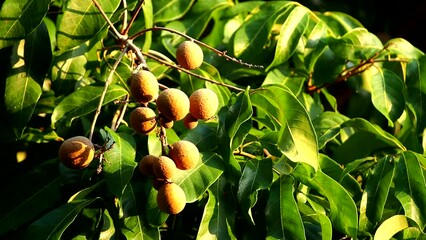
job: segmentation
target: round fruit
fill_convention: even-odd
[[[157,200],[157,204],[161,211],[162,211],[169,214],[177,214],[181,212],[185,207],[186,203],[186,197],[185,193],[181,187],[175,183],[165,183],[158,189]]]
[[[145,70],[141,70],[136,73],[132,74],[130,78],[130,88],[131,94],[135,100],[139,102],[146,103],[153,101],[158,97],[159,87],[158,81],[154,75],[149,71]]]
[[[176,54],[176,59],[179,65],[184,68],[190,70],[200,67],[203,61],[203,52],[199,45],[191,41],[188,40],[183,42],[177,47]]]
[[[218,98],[216,94],[216,93],[211,90],[206,88],[202,88],[197,90],[192,93],[189,99],[190,99],[190,112],[192,116],[198,119],[206,120],[210,118],[215,114],[216,114],[219,104]]]
[[[155,177],[160,178],[158,179],[163,179],[167,180],[173,178],[176,173],[177,170],[175,162],[173,160],[166,156],[162,156],[158,157],[158,160],[153,163],[153,170]]]
[[[171,120],[166,117],[162,114],[160,114],[160,122],[161,126],[167,129],[169,129],[173,127],[174,123],[175,122]]]
[[[153,168],[153,163],[156,161],[158,161],[158,157],[157,157],[153,155],[146,155],[140,160],[138,166],[139,170],[143,175],[152,176],[154,175]]]
[[[156,115],[154,111],[150,108],[146,107],[137,107],[131,112],[130,117],[130,124],[133,129],[138,133],[145,135],[147,135],[155,129],[156,125]]]
[[[188,113],[183,120],[183,122],[184,126],[188,129],[194,129],[198,124],[198,119],[197,119],[194,117],[189,113]]]
[[[181,140],[174,143],[170,146],[169,153],[170,158],[174,161],[178,169],[185,170],[193,168],[198,162],[199,160],[199,152],[197,147],[192,142],[184,140]]]
[[[156,102],[158,111],[164,115],[167,118],[173,121],[178,121],[184,118],[189,111],[189,99],[187,95],[181,90],[176,88],[169,88],[162,91],[159,95]]]
[[[68,139],[64,141],[61,145],[59,149],[59,158],[62,163],[67,167],[74,169],[82,169],[87,167],[91,162],[93,160],[95,151],[93,143],[87,138],[83,136],[76,136]]]

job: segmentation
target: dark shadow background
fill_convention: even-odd
[[[329,11],[337,11],[347,13],[362,23],[366,29],[384,39],[391,38],[403,38],[422,51],[426,53],[426,41],[424,35],[426,32],[426,0],[391,0],[387,1],[367,0],[299,0],[299,2],[313,11],[318,11],[322,12]]]

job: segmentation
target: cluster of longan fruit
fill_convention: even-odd
[[[181,90],[177,88],[167,88],[160,91],[158,80],[149,70],[142,69],[132,74],[129,79],[130,93],[133,99],[141,105],[132,110],[130,114],[130,126],[137,134],[148,135],[160,127],[171,128],[176,121],[182,120],[185,127],[189,129],[195,128],[200,120],[208,120],[216,114],[219,103],[217,95],[210,89],[204,88],[194,91],[189,97]],[[153,187],[158,190],[157,204],[161,210],[170,214],[176,214],[184,209],[186,202],[186,196],[180,186],[173,182],[173,178],[178,170],[187,170],[193,168],[199,160],[199,152],[197,148],[192,142],[181,140],[168,146],[168,152],[160,156],[146,155],[139,161],[139,170],[145,175],[153,176]],[[64,141],[61,145],[59,151],[59,160],[67,167],[74,169],[85,169],[93,159],[95,154],[95,149],[91,140],[83,136],[75,136]],[[203,61],[203,53],[201,49],[195,42],[187,40],[181,43],[176,50],[176,59],[179,66],[185,69],[190,70],[200,67]],[[157,112],[147,104],[154,102]]]
[[[136,72],[129,78],[130,92],[133,99],[143,105],[134,109],[130,115],[130,126],[138,133],[148,135],[156,129],[158,123],[165,128],[171,128],[176,121],[182,120],[185,127],[192,129],[196,127],[199,120],[207,120],[214,116],[218,108],[219,102],[217,96],[212,90],[205,88],[199,89],[193,92],[189,98],[183,91],[177,88],[168,88],[160,91],[158,80],[150,71],[142,69]],[[203,63],[203,53],[200,47],[194,42],[188,40],[181,43],[176,50],[176,59],[179,65],[186,69],[196,69]],[[154,110],[147,105],[151,102],[155,102],[158,116]]]
[[[191,141],[181,140],[170,145],[168,154],[159,156],[149,155],[145,155],[139,162],[138,168],[143,175],[153,177],[153,187],[158,191],[157,196],[157,204],[161,211],[170,214],[176,214],[182,211],[186,204],[186,196],[182,188],[177,184],[173,182],[173,179],[179,170],[186,170],[193,169],[197,164],[199,160],[199,152],[197,147]]]

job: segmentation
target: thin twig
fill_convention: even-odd
[[[136,19],[139,13],[142,8],[142,6],[144,2],[144,0],[141,0],[136,8],[136,10],[134,14],[133,14],[131,19],[130,20],[130,21],[127,26],[122,32],[123,35],[127,36],[128,32],[129,32],[130,28],[133,24],[133,23]]]
[[[122,40],[126,38],[118,32],[118,31],[110,20],[97,1],[98,0],[92,0],[92,1],[98,9],[99,10],[101,14],[107,22],[110,27],[112,30],[115,36],[120,40]]]
[[[226,87],[230,89],[236,90],[239,91],[244,91],[244,89],[234,86],[220,82],[210,79],[198,74],[194,73],[189,70],[183,68],[179,66],[163,60],[151,54],[147,53],[142,53],[143,55],[155,60],[156,61],[161,63],[165,65],[183,72],[190,75],[206,81],[214,84]]]
[[[105,82],[104,89],[100,97],[99,103],[96,111],[94,117],[91,127],[90,133],[89,135],[89,139],[92,140],[93,135],[95,128],[98,116],[100,115],[101,110],[106,93],[111,82],[116,69],[121,61],[126,52],[127,52],[128,46],[126,46],[118,57],[113,66]]]
[[[188,39],[214,52],[220,56],[225,58],[226,59],[237,63],[244,66],[251,68],[258,68],[262,69],[265,68],[261,65],[257,65],[246,63],[241,60],[231,56],[227,55],[227,51],[221,51],[206,44],[202,42],[183,33],[173,29],[165,27],[159,27],[155,26],[153,27],[144,29],[138,32],[129,38],[130,39],[134,39],[140,36],[149,31],[159,31],[159,30],[163,31],[167,31],[178,35]]]

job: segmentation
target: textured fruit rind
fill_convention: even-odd
[[[184,126],[188,129],[193,129],[197,127],[198,123],[198,119],[194,117],[189,113],[188,113],[183,120],[183,122]]]
[[[190,70],[196,69],[196,68],[200,67],[203,61],[203,52],[199,45],[191,41],[188,40],[183,42],[177,47],[176,54],[176,59],[179,65],[184,68]]]
[[[155,177],[159,178],[160,179],[169,179],[173,178],[176,173],[177,169],[175,162],[170,158],[166,156],[162,156],[158,157],[158,160],[153,163],[153,170]]]
[[[136,73],[132,74],[130,81],[130,86],[131,94],[134,99],[139,102],[146,103],[153,101],[158,97],[159,91],[159,85],[157,79],[150,71],[145,70],[141,70]]]
[[[177,168],[181,169],[182,170],[187,170],[192,168],[198,163],[199,159],[199,151],[195,144],[189,141],[183,140],[181,140],[174,143],[170,146],[169,155],[171,159],[175,162]]]
[[[181,90],[176,88],[169,88],[162,91],[159,95],[156,102],[158,111],[169,119],[173,121],[178,121],[184,118],[189,111],[189,99],[187,95]]]
[[[67,167],[74,169],[82,169],[87,167],[91,162],[93,160],[95,151],[93,143],[87,138],[83,136],[75,136],[65,140],[61,145],[58,152],[59,158],[62,163]]]
[[[169,214],[177,214],[181,212],[185,207],[186,203],[186,197],[185,193],[181,187],[175,183],[165,183],[158,189],[157,200],[157,204],[161,211],[162,211]]]
[[[190,97],[190,112],[192,116],[198,119],[205,120],[209,119],[210,118],[216,114],[218,107],[219,103],[218,98],[215,92],[209,89],[205,88],[201,88],[193,92]]]
[[[144,175],[148,176],[152,176],[154,175],[153,168],[153,163],[156,161],[158,161],[158,157],[153,155],[145,155],[139,162],[138,167],[140,172]]]
[[[141,134],[146,135],[150,133],[155,129],[156,125],[156,115],[154,111],[150,108],[146,107],[137,107],[131,112],[130,117],[130,124],[134,131]]]

